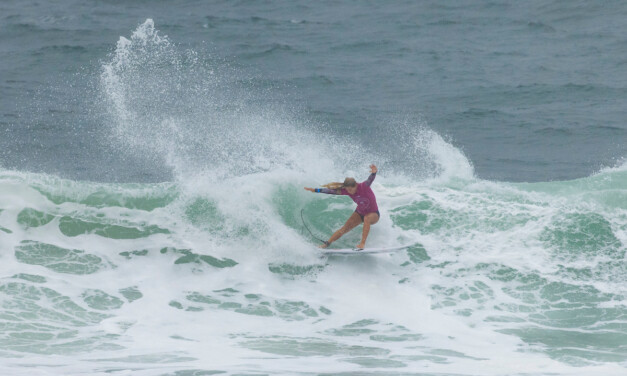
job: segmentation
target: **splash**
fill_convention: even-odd
[[[242,86],[236,82],[245,80],[214,60],[202,58],[193,50],[181,50],[155,29],[153,21],[149,19],[136,30],[129,39],[121,37],[109,62],[104,64],[101,81],[112,119],[112,132],[116,143],[135,153],[139,153],[158,163],[165,162],[180,177],[206,173],[223,178],[234,177],[278,168],[303,169],[302,160],[313,157],[307,152],[319,144],[319,138],[279,108],[261,107],[253,94],[255,88]],[[320,150],[315,150],[317,156],[324,153]]]
[[[357,175],[370,163],[387,164],[390,172],[395,171],[418,178],[441,176],[447,179],[455,176],[466,179],[472,177],[472,167],[462,153],[424,125],[414,123],[390,124],[389,134],[396,135],[378,150],[367,149],[356,140],[339,137],[308,120],[305,116],[279,100],[274,101],[267,91],[255,87],[244,75],[218,60],[177,46],[156,30],[152,20],[148,19],[133,32],[130,38],[120,37],[115,50],[102,66],[101,85],[110,119],[113,144],[117,148],[172,169],[179,180],[205,175],[220,179],[234,178],[278,169],[305,174],[323,182],[341,176]]]

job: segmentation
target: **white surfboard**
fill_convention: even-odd
[[[400,246],[392,247],[370,248],[361,249],[357,248],[331,249],[323,249],[322,252],[325,255],[350,255],[367,254],[386,253],[398,251],[408,249],[415,244],[411,244],[409,245]]]

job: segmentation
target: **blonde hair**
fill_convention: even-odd
[[[340,194],[343,188],[356,186],[357,184],[354,178],[346,178],[343,183],[337,182],[333,182],[326,184],[322,185],[322,187],[334,190],[339,194]]]

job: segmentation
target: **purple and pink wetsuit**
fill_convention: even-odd
[[[357,205],[356,212],[360,215],[363,221],[364,216],[370,213],[376,213],[380,216],[376,199],[374,193],[370,187],[376,176],[376,173],[371,173],[367,180],[361,183],[357,184],[357,191],[353,194],[349,194],[345,188],[341,188],[341,193],[337,193],[337,190],[325,188],[319,188],[315,190],[317,192],[338,195],[348,195]]]

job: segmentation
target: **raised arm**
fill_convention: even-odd
[[[367,180],[363,182],[368,186],[370,186],[374,180],[376,176],[377,171],[378,171],[377,167],[373,164],[371,165],[370,166],[370,171],[371,173]]]

